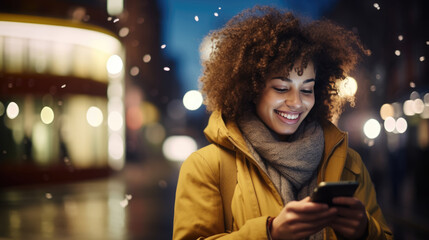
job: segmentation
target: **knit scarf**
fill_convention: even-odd
[[[288,137],[287,141],[283,141],[279,140],[278,135],[267,127],[254,113],[245,115],[247,117],[237,120],[238,124],[246,140],[249,148],[256,160],[259,166],[265,171],[281,194],[284,204],[290,201],[302,199],[309,195],[317,184],[317,169],[322,157],[324,146],[323,128],[316,122],[307,124],[301,123],[301,125],[294,134]]]

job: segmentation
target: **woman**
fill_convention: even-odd
[[[355,35],[327,21],[301,22],[293,14],[268,7],[255,7],[238,15],[228,22],[225,27],[210,34],[214,47],[210,58],[204,62],[204,72],[200,80],[208,111],[212,111],[208,125],[204,132],[211,144],[193,153],[182,165],[177,188],[176,196],[173,239],[344,239],[391,239],[392,235],[377,203],[374,188],[367,171],[358,154],[347,146],[347,135],[328,121],[340,113],[342,100],[337,96],[335,81],[344,78],[356,63],[363,48]],[[353,197],[338,197],[333,200],[334,206],[312,202],[309,196],[320,181],[342,181],[346,180],[359,181],[359,186]],[[222,186],[231,179],[232,190],[230,194]]]

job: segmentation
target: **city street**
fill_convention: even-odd
[[[171,239],[175,190],[178,170],[179,166],[165,161],[151,161],[144,163],[135,163],[127,165],[123,171],[106,178],[73,183],[12,187],[0,190],[0,239],[42,239],[46,240],[53,239],[90,239],[110,240],[123,239]]]

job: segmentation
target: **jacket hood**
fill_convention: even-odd
[[[211,115],[209,119],[207,127],[204,129],[204,133],[209,142],[222,146],[233,151],[235,147],[243,150],[247,149],[246,143],[242,136],[242,134],[237,125],[234,121],[225,122],[220,111],[214,111]]]

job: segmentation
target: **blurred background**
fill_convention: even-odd
[[[342,96],[356,100],[336,121],[337,126],[350,133],[349,144],[359,152],[371,174],[377,191],[378,200],[396,239],[429,239],[429,186],[426,174],[429,170],[429,86],[427,61],[429,42],[427,3],[422,0],[307,0],[248,1],[144,0],[1,0],[0,5],[0,239],[171,239],[175,188],[181,162],[193,151],[207,144],[202,132],[208,119],[198,88],[201,60],[207,57],[209,46],[203,39],[212,30],[222,27],[230,18],[244,9],[258,5],[271,5],[292,10],[313,19],[328,18],[357,33],[371,53],[346,80],[339,83]]]

